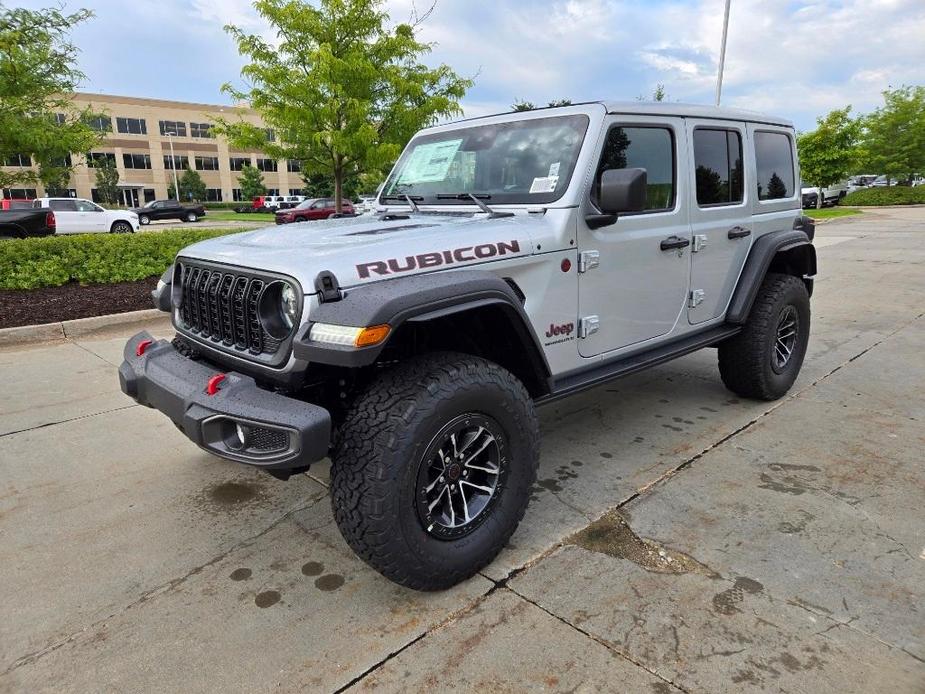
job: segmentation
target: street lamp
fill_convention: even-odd
[[[715,99],[715,106],[719,107],[721,98],[722,84],[725,58],[730,8],[731,0],[725,0],[725,9],[719,60]]]
[[[171,155],[171,167],[173,171],[173,175],[175,187],[175,199],[179,202],[180,198],[176,168],[176,161],[175,159],[172,138],[176,136],[176,133],[171,131],[166,131],[164,134],[168,139]]]

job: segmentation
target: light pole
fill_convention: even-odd
[[[168,139],[171,155],[171,167],[173,174],[175,189],[175,198],[179,203],[180,198],[176,168],[176,163],[172,139],[177,134],[169,131],[164,133]]]
[[[725,8],[720,52],[718,70],[715,99],[715,106],[720,106],[726,47],[731,0],[725,0]]]

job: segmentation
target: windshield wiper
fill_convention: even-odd
[[[483,199],[491,199],[491,194],[465,192],[454,194],[437,194],[435,198],[440,199],[471,200],[479,207],[481,211],[487,213],[491,219],[510,217],[514,216],[514,212],[503,212],[492,210],[487,204],[483,202]]]
[[[422,201],[424,200],[423,196],[403,194],[399,194],[395,195],[387,195],[380,198],[383,201],[393,200],[403,202],[407,204],[411,208],[412,212],[418,212],[419,210],[416,201]]]

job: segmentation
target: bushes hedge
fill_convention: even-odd
[[[906,186],[892,186],[888,187],[867,188],[855,191],[842,198],[840,205],[873,206],[916,204],[925,204],[925,186],[910,187]]]
[[[191,244],[206,239],[231,233],[236,230],[189,230],[185,229],[134,234],[97,234],[57,236],[42,238],[14,239],[0,242],[0,289],[30,289],[59,286],[75,280],[81,283],[108,283],[136,280],[160,274],[170,265],[178,251]]]

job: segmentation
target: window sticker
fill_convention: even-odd
[[[560,162],[556,162],[552,164],[551,163],[548,174],[548,177],[558,177],[559,173],[560,166]]]
[[[531,194],[550,193],[555,191],[558,181],[558,175],[542,177],[534,178],[529,192]]]
[[[443,181],[446,177],[448,170],[456,155],[463,141],[461,138],[447,141],[417,145],[411,153],[398,179],[397,184],[437,182]]]

